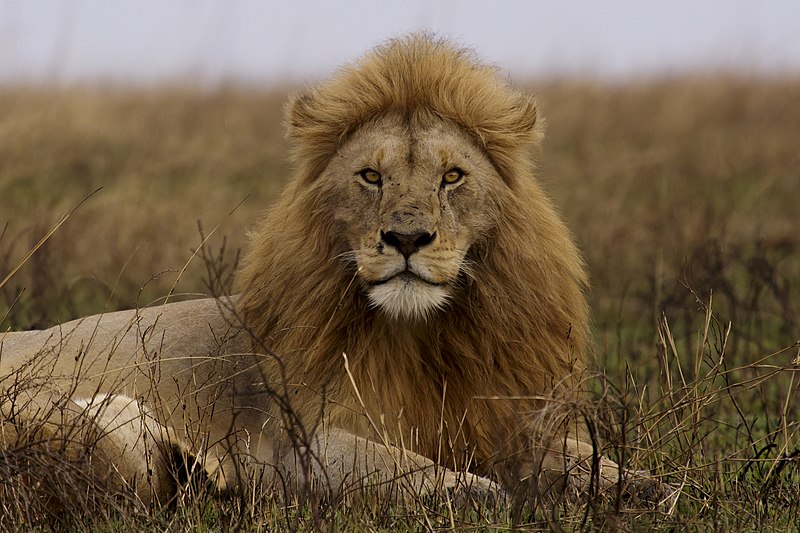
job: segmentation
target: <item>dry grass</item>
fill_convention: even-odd
[[[512,520],[521,528],[677,527],[727,529],[788,528],[800,525],[800,456],[798,382],[792,360],[799,356],[798,289],[800,282],[800,151],[798,145],[800,81],[753,80],[724,77],[614,86],[559,82],[536,87],[549,130],[540,159],[540,173],[582,245],[592,276],[598,367],[608,378],[594,381],[595,403],[580,407],[607,442],[612,455],[660,475],[682,490],[674,512],[626,513],[620,502],[561,503],[551,508],[454,511],[444,502],[424,502],[414,508],[398,508],[376,499],[363,499],[327,509],[300,504],[285,509],[272,499],[253,505],[207,497],[206,490],[150,517],[113,511],[93,522],[87,517],[73,517],[69,527],[114,530],[137,524],[160,530],[241,525],[250,530],[320,526],[379,530],[510,526]],[[280,120],[284,92],[158,90],[153,92],[63,91],[2,89],[0,99],[0,280],[65,213],[98,187],[103,188],[71,216],[58,231],[0,290],[0,329],[39,327],[85,314],[146,304],[167,293],[199,239],[198,220],[206,232],[218,224],[227,239],[222,261],[229,264],[244,241],[244,230],[278,193],[287,174]],[[208,292],[204,263],[197,260],[179,282],[178,292]],[[209,244],[216,251],[223,243],[218,235]]]

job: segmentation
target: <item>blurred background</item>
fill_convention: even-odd
[[[206,248],[223,268],[231,268],[245,240],[245,229],[267,208],[289,175],[282,129],[282,105],[290,91],[324,77],[386,39],[412,31],[431,31],[476,50],[516,84],[537,93],[549,135],[538,155],[541,176],[583,248],[593,279],[592,295],[601,363],[617,367],[634,354],[650,350],[662,313],[682,324],[690,340],[699,306],[713,291],[721,320],[738,320],[738,342],[756,351],[782,347],[799,336],[794,303],[797,294],[800,169],[800,3],[796,1],[687,0],[659,3],[619,0],[609,2],[408,0],[404,2],[205,0],[28,1],[0,0],[0,280],[23,264],[0,288],[0,328],[42,327],[85,314],[152,303],[171,290],[189,294],[210,293],[206,260],[191,256],[211,232]],[[60,219],[98,188],[30,259],[25,257]]]
[[[773,74],[800,71],[800,4],[792,0],[712,0],[701,2],[681,0],[665,3],[614,0],[607,2],[501,0],[490,4],[477,0],[410,0],[402,2],[368,2],[363,0],[275,2],[252,0],[118,0],[100,3],[84,0],[49,0],[33,2],[3,0],[0,6],[0,76],[4,82],[51,83],[63,84],[101,82],[144,85],[185,82],[214,86],[225,83],[277,84],[328,76],[337,65],[354,58],[385,38],[416,30],[432,30],[478,50],[483,57],[509,71],[516,80],[539,76],[598,76],[611,79],[720,70],[752,74]]]

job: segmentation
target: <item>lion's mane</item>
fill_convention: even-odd
[[[265,356],[264,370],[269,377],[289,388],[295,408],[306,421],[319,416],[322,401],[326,402],[331,424],[363,435],[372,431],[353,388],[353,381],[373,422],[381,419],[392,439],[434,458],[445,430],[452,445],[463,441],[478,462],[489,460],[496,451],[498,435],[506,435],[530,406],[518,398],[547,395],[560,383],[572,382],[585,366],[589,331],[585,269],[570,234],[535,179],[530,153],[541,137],[535,102],[526,94],[509,86],[494,69],[479,62],[472,53],[431,37],[418,35],[388,42],[329,80],[294,98],[287,109],[287,126],[296,172],[283,195],[254,232],[236,282],[239,311],[256,339],[254,349],[262,353],[267,346],[281,361]],[[368,120],[392,111],[414,116],[418,120],[450,120],[467,132],[495,166],[506,184],[489,195],[502,217],[489,239],[475,244],[468,253],[472,275],[465,278],[446,309],[425,321],[409,322],[390,318],[372,307],[359,289],[354,266],[338,258],[343,251],[328,202],[314,182],[348,136]],[[345,369],[343,353],[347,355],[350,374]]]

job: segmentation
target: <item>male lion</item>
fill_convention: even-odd
[[[554,485],[586,488],[594,479],[601,489],[624,480],[624,471],[598,454],[562,416],[544,416],[563,392],[575,391],[585,367],[589,334],[585,268],[569,233],[535,178],[529,152],[541,136],[535,102],[465,51],[426,36],[413,36],[383,45],[322,84],[294,98],[287,108],[287,126],[296,173],[278,202],[256,229],[230,299],[195,300],[86,318],[41,331],[0,336],[2,439],[7,450],[20,443],[88,465],[91,481],[115,491],[133,491],[143,503],[167,501],[176,489],[171,461],[179,453],[224,491],[294,479],[298,484],[317,479],[334,494],[392,480],[413,493],[469,488],[469,494],[488,493],[526,479],[542,494]]]

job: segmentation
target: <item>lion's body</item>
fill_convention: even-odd
[[[414,36],[380,48],[292,103],[286,115],[297,175],[256,231],[238,276],[232,309],[210,299],[88,319],[36,334],[13,333],[1,338],[4,409],[8,418],[11,383],[26,373],[29,360],[79,382],[75,389],[64,389],[78,411],[92,414],[105,433],[110,424],[90,402],[112,398],[108,412],[127,412],[121,399],[132,398],[150,424],[163,434],[154,440],[165,455],[174,447],[196,458],[223,488],[243,479],[239,466],[262,481],[298,460],[297,449],[285,451],[300,427],[313,433],[302,442],[341,470],[328,479],[342,485],[354,471],[396,474],[400,464],[417,468],[412,487],[429,486],[422,477],[435,462],[493,477],[493,468],[512,456],[522,476],[536,475],[546,453],[535,445],[537,413],[558,387],[574,390],[586,365],[589,323],[583,264],[569,233],[534,178],[530,150],[540,137],[535,104],[468,53],[426,37]],[[549,468],[563,473],[565,459],[573,465],[591,454],[586,445],[567,438],[562,425],[562,444]],[[615,464],[605,461],[608,480],[616,476]],[[108,461],[123,461],[133,445]],[[452,488],[456,478],[450,471],[443,482]],[[490,481],[472,478],[485,489]]]
[[[250,420],[252,410],[242,409],[229,377],[239,376],[242,383],[252,382],[253,370],[253,360],[239,356],[246,350],[246,339],[233,328],[222,301],[208,299],[175,303],[148,309],[118,312],[77,320],[43,331],[0,334],[0,404],[2,419],[3,440],[8,443],[11,430],[15,435],[29,422],[41,438],[53,432],[53,426],[38,424],[40,418],[49,418],[53,423],[78,424],[97,424],[100,432],[113,428],[107,452],[115,470],[129,470],[135,477],[105,480],[114,488],[137,482],[143,501],[155,497],[165,502],[174,486],[166,470],[169,457],[157,458],[173,449],[201,456],[206,468],[222,487],[230,480],[233,467],[224,461],[228,451],[226,439],[231,433],[233,412],[242,420],[243,427],[258,426],[261,420]],[[130,416],[115,415],[104,421],[107,399],[115,396],[126,399],[121,406],[130,411]],[[134,449],[139,431],[163,450],[151,449],[145,462]],[[238,388],[243,398],[256,404],[265,402],[243,386]],[[271,460],[271,448],[265,444],[262,460]],[[145,480],[147,469],[153,469],[158,479]],[[131,431],[124,430],[130,421],[137,421]],[[87,421],[79,417],[89,407]]]
[[[289,135],[294,144],[298,174],[279,203],[259,227],[238,279],[244,318],[277,354],[303,354],[282,359],[289,382],[303,382],[296,401],[308,421],[320,413],[320,391],[325,390],[331,424],[367,435],[372,429],[343,365],[347,353],[352,378],[373,421],[384,419],[385,432],[431,458],[441,453],[442,442],[461,441],[473,459],[484,465],[493,459],[509,430],[532,405],[518,398],[549,395],[555,386],[580,377],[587,357],[588,311],[582,290],[587,278],[572,238],[533,177],[530,151],[539,138],[535,108],[527,96],[509,87],[489,68],[476,63],[469,53],[419,38],[374,53],[296,102],[288,115]],[[447,211],[447,200],[433,196],[427,186],[413,188],[426,174],[425,153],[448,151],[446,167],[428,173],[438,177],[448,166],[478,167],[477,158],[489,159],[487,166],[471,172],[473,182],[480,180],[480,190],[467,192],[483,200],[469,212],[459,213],[458,197],[448,204],[460,227],[475,229],[464,262],[469,265],[444,308],[428,319],[403,319],[373,308],[355,272],[371,268],[369,259],[352,263],[330,259],[358,246],[345,240],[352,226],[358,226],[356,239],[380,230],[358,221],[366,218],[388,226],[385,213],[413,213],[415,222],[422,218],[444,239],[453,230],[429,213]],[[379,154],[368,166],[382,166],[400,182],[384,184],[380,208],[373,211],[363,193],[346,190],[348,169],[336,169],[336,161],[364,160],[364,152]],[[403,189],[406,198],[392,206],[390,184]],[[478,148],[465,159],[463,143]],[[342,204],[355,215],[337,213]],[[413,159],[416,169],[402,176]],[[392,154],[399,160],[393,170]]]

